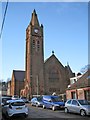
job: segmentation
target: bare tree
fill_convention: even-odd
[[[80,71],[82,72],[80,73],[85,73],[89,68],[90,70],[90,64],[89,64],[87,66],[86,64],[83,68],[82,67]]]

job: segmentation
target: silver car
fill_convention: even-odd
[[[71,112],[75,113],[79,113],[81,116],[90,115],[90,103],[86,100],[85,100],[72,99],[68,100],[67,100],[65,104],[65,113]]]

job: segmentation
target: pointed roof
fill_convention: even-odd
[[[71,68],[70,67],[68,62],[67,65],[68,66],[65,66],[68,70],[72,72]]]
[[[57,60],[60,65],[64,68],[64,67],[58,59],[54,54],[53,52],[52,55],[48,58],[46,59],[44,63],[46,64],[47,62],[54,58]]]
[[[19,70],[13,70],[13,72],[15,79],[20,81],[24,81],[25,77],[25,71]]]
[[[67,89],[69,90],[81,88],[88,87],[90,87],[90,82],[89,84],[90,77],[89,79],[90,74],[90,70],[89,70],[83,74],[74,84],[70,84],[72,85],[68,88]]]
[[[39,26],[39,23],[37,15],[35,10],[34,8],[32,15],[31,21],[30,24],[34,26],[35,25]]]

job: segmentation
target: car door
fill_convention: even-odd
[[[52,108],[52,104],[53,105],[52,99],[48,99],[48,108]]]
[[[72,100],[71,109],[71,111],[75,113],[79,113],[80,106],[79,105],[77,101],[78,100]]]
[[[65,106],[70,112],[71,110],[71,106],[72,108],[71,102],[72,104],[72,100],[68,100],[65,104]]]
[[[33,98],[33,105],[36,105],[36,98]]]
[[[36,97],[34,101],[36,106],[38,103],[37,98]]]

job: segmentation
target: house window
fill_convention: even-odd
[[[90,90],[86,90],[85,89],[84,94],[86,100],[90,100]]]
[[[71,92],[72,99],[76,99],[76,92]]]

